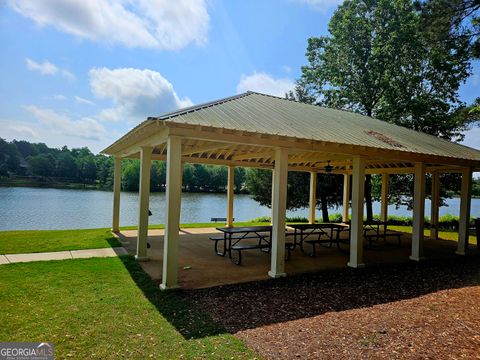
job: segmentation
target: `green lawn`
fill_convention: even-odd
[[[118,240],[111,234],[110,229],[102,229],[61,230],[36,230],[14,231],[0,231],[0,254],[30,253],[85,249],[89,249],[111,247],[121,246]],[[223,226],[223,223],[204,223],[184,224],[181,228],[190,228],[213,227]],[[235,226],[250,225],[259,225],[263,223],[244,222],[246,223],[236,223]],[[148,228],[155,229],[162,229],[165,225],[152,225]],[[121,227],[122,230],[137,229],[137,226]]]
[[[221,227],[225,226],[225,222],[206,222],[204,223],[189,223],[180,225],[181,228],[198,228],[217,227]],[[233,226],[250,226],[263,225],[270,224],[265,222],[260,222],[249,221],[245,222],[235,222]],[[149,229],[164,229],[164,224],[153,224],[149,225]],[[138,226],[127,226],[119,228],[122,230],[136,230]]]
[[[84,229],[82,230],[39,230],[17,231],[4,231],[0,232],[0,254],[28,253],[86,249],[100,248],[122,246],[119,242],[111,233],[108,229]]]
[[[226,333],[206,315],[201,312],[179,292],[161,292],[130,255],[119,258],[106,258],[12,264],[0,266],[0,340],[5,341],[32,341],[54,342],[56,358],[84,359],[151,358],[155,359],[202,358],[256,358],[255,354],[249,351],[241,341]]]
[[[439,238],[441,239],[454,241],[458,241],[458,232],[452,231],[440,231],[439,234]],[[397,226],[389,225],[387,229],[406,233],[412,233],[412,227],[410,226]],[[472,244],[476,244],[476,236],[474,235],[470,235],[469,238],[469,243]],[[425,228],[424,232],[425,236],[429,236],[430,234],[430,230]]]
[[[109,229],[82,229],[80,230],[45,230],[9,231],[0,231],[0,254],[8,254],[59,251],[70,250],[89,249],[122,246],[119,242],[111,233]],[[218,222],[216,223],[202,223],[182,224],[181,228],[191,228],[216,227],[223,226],[223,223]],[[458,237],[458,232],[452,232],[440,231],[440,238],[457,241]],[[412,228],[408,226],[389,226],[389,229],[408,233],[412,233]],[[265,223],[253,222],[237,222],[234,226],[242,226],[265,225]],[[148,226],[151,229],[164,229],[164,224]],[[470,244],[476,244],[476,236],[470,235]],[[138,228],[135,226],[121,227],[122,230],[132,230]],[[429,236],[429,230],[425,230],[425,234]]]

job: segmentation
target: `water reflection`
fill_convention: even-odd
[[[112,202],[112,193],[103,191],[58,189],[24,188],[0,188],[0,230],[30,229],[65,229],[107,227],[111,226]],[[226,217],[226,194],[182,193],[181,223],[208,222],[211,217]],[[234,216],[237,221],[243,221],[262,216],[270,216],[271,211],[266,207],[261,206],[247,195],[236,195],[234,203]],[[136,225],[138,216],[138,193],[121,193],[121,226]],[[150,219],[151,223],[163,223],[165,219],[165,193],[153,193],[150,200],[150,208],[153,214]],[[450,213],[458,216],[459,208],[459,198],[448,200],[449,207],[441,207],[440,214]],[[390,214],[411,216],[411,212],[403,207],[396,209],[390,205],[389,210]],[[480,199],[472,199],[472,216],[480,216]],[[287,216],[307,216],[309,212],[305,209],[289,212]],[[429,216],[430,204],[427,199],[425,213]],[[374,212],[379,213],[379,203],[374,203]],[[331,212],[342,212],[340,208]]]

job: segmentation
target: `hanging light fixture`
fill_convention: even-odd
[[[325,172],[328,173],[332,172],[333,168],[334,167],[330,165],[330,161],[331,160],[327,161],[327,165],[324,168]]]

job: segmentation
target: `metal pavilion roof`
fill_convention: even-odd
[[[112,153],[112,147],[119,142],[123,141],[150,122],[158,122],[170,124],[190,125],[286,137],[298,140],[318,141],[377,149],[399,151],[410,153],[468,160],[477,162],[480,169],[480,151],[475,149],[426,134],[355,113],[301,103],[281,98],[253,92],[247,92],[239,95],[165,114],[158,117],[151,117],[131,131],[104,151],[107,155]]]

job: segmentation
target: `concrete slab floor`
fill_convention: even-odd
[[[210,236],[217,236],[222,235],[212,227],[202,229],[185,229],[180,231],[178,269],[179,285],[184,288],[200,288],[228,284],[268,279],[267,273],[270,268],[270,254],[254,250],[242,252],[242,265],[238,266],[233,264],[227,256],[223,257],[216,255],[213,248],[214,242],[209,239]],[[301,252],[299,248],[292,252],[292,256],[285,264],[285,271],[289,275],[346,267],[349,255],[349,244],[341,244],[340,249],[318,246],[315,258]],[[386,243],[382,243],[364,251],[364,262],[367,266],[392,263],[410,262],[411,234],[403,234],[401,245],[392,239]],[[161,281],[163,254],[163,230],[150,230],[148,256],[150,261],[140,263],[144,270],[156,281]],[[455,257],[456,243],[451,241],[426,239],[424,245],[425,256],[433,258]],[[120,231],[119,237],[130,254],[135,254],[136,248],[136,230]],[[312,248],[306,244],[305,249],[309,254]]]

